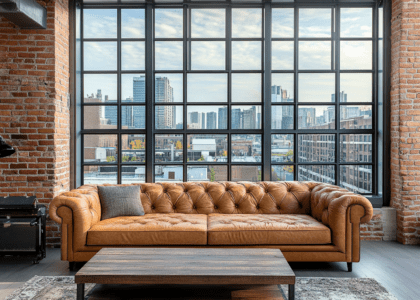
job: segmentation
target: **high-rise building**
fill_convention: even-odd
[[[243,128],[242,121],[242,113],[240,108],[234,108],[236,109],[232,109],[232,129],[241,129]],[[220,114],[219,117],[220,119]],[[220,130],[220,127],[219,128]]]
[[[217,129],[217,113],[215,112],[208,112],[207,115],[207,129]]]
[[[202,120],[201,128],[204,129],[206,128],[206,114],[203,112],[201,115],[201,122]],[[216,129],[216,128],[217,127],[213,128]]]
[[[293,129],[293,106],[283,105],[273,105],[272,108],[271,123],[272,121],[272,128],[279,129]],[[290,96],[287,91],[280,86],[275,85],[271,87],[271,99],[272,103],[285,102],[292,102],[294,101]]]
[[[251,107],[251,108],[247,110],[243,110],[242,115],[242,129],[256,129],[257,121],[256,111],[256,107],[254,106]]]
[[[300,107],[298,113],[298,120],[299,128],[305,128],[314,127],[316,123],[316,117],[315,119],[316,113],[316,109],[312,107]]]
[[[163,106],[155,106],[155,116],[156,128],[163,129],[171,128],[175,128],[176,120],[176,111],[174,106],[167,105]],[[166,77],[156,77],[155,82],[155,103],[168,103],[174,101],[173,94],[173,87],[171,87],[169,79]]]
[[[202,127],[201,116],[202,116],[201,113],[197,112],[193,112],[189,113],[190,125],[191,124],[198,124],[198,126],[199,129],[205,129]],[[197,126],[197,125],[193,125],[196,126]]]
[[[339,96],[340,102],[347,102],[347,92],[346,94],[343,90],[342,92],[340,92]],[[335,93],[333,94],[331,94],[331,102],[335,102]]]
[[[227,129],[227,107],[222,107],[218,109],[218,129]]]

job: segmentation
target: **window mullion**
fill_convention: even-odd
[[[154,34],[154,11],[152,4],[147,4],[145,12],[146,18],[146,48],[145,46],[146,54],[145,56],[146,76],[146,115],[146,182],[153,182],[154,180],[154,132],[154,62],[154,40],[153,42]]]
[[[271,180],[271,55],[271,30],[272,18],[271,3],[266,2],[264,6],[264,33],[263,37],[264,55],[264,77],[263,84],[264,88],[263,93],[264,101],[263,108],[264,106],[263,117],[263,141],[262,145],[263,157],[263,162],[262,171],[263,175],[261,179],[266,181]]]

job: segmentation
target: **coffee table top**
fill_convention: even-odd
[[[246,249],[229,248],[110,248],[103,248],[75,274],[75,283],[124,284],[165,284],[176,285],[203,284],[207,285],[218,284],[256,285],[291,284],[295,284],[295,275],[279,249],[250,248]]]

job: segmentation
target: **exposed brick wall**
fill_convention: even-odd
[[[0,196],[35,195],[40,202],[48,204],[58,193],[69,189],[69,110],[67,100],[67,95],[69,91],[69,41],[68,4],[67,0],[49,0],[45,2],[37,1],[47,9],[47,30],[22,30],[4,18],[0,18],[0,135],[17,150],[15,154],[9,157],[0,159]],[[47,241],[50,245],[59,245],[60,235],[57,224],[48,224]]]

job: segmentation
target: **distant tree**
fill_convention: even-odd
[[[183,147],[183,146],[181,142],[182,141],[177,141],[175,149],[176,148],[178,150],[182,149]]]
[[[130,146],[131,145],[133,150],[135,150],[144,149],[145,147],[145,143],[140,140],[134,140],[130,142]]]
[[[114,162],[115,161],[115,157],[113,156],[107,156],[106,160],[108,161],[106,162]]]
[[[135,156],[134,155],[131,159],[132,163],[133,162],[137,161],[137,157]]]
[[[215,172],[214,168],[211,168],[210,173],[210,181],[213,182],[215,181]]]

